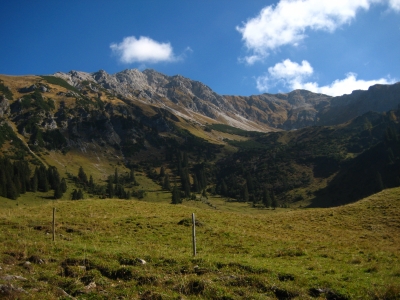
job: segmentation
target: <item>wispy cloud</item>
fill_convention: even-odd
[[[174,61],[179,60],[179,57],[175,57],[172,47],[170,43],[161,43],[154,40],[148,37],[141,36],[138,40],[133,36],[125,37],[121,43],[112,43],[110,47],[114,54],[118,56],[120,61],[124,63],[136,63],[134,62],[145,63],[171,62]]]
[[[246,47],[251,54],[243,59],[249,64],[264,60],[268,56],[270,52],[284,45],[291,45],[295,46],[307,37],[306,30],[319,30],[332,32],[342,25],[348,23],[355,18],[358,11],[363,10],[368,10],[371,4],[376,3],[388,3],[390,9],[400,11],[400,0],[338,0],[332,1],[310,0],[282,0],[275,6],[273,5],[263,8],[257,16],[248,20],[236,28],[241,34]]]
[[[303,60],[301,64],[299,64],[288,59],[287,59],[268,69],[268,73],[260,77],[256,78],[257,87],[260,92],[266,92],[271,88],[280,85],[290,90],[299,89],[305,89],[317,93],[321,93],[333,96],[339,96],[345,94],[349,94],[355,90],[366,90],[371,86],[375,84],[393,84],[396,80],[389,77],[372,80],[367,80],[357,79],[357,74],[353,73],[347,73],[345,79],[337,79],[328,85],[320,86],[315,82],[307,82],[308,78],[313,75],[313,69],[309,62]]]

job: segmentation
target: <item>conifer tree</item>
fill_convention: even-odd
[[[195,193],[199,193],[200,189],[199,184],[197,178],[197,177],[194,173],[193,178],[193,190]]]
[[[38,188],[38,175],[36,171],[35,170],[33,177],[31,179],[31,191],[33,192],[37,192]]]
[[[134,169],[132,167],[130,170],[130,174],[129,178],[131,183],[136,183],[136,181],[134,173]]]
[[[206,189],[203,189],[202,193],[202,197],[205,197],[207,200],[208,198],[207,194]]]
[[[242,198],[244,202],[248,202],[249,198],[248,187],[247,189],[247,184],[245,184],[242,189],[244,190],[242,191],[243,195]]]
[[[107,187],[107,191],[109,198],[113,198],[114,196],[114,188],[113,184],[111,180],[109,180]]]
[[[381,174],[379,173],[381,172],[377,172],[376,179],[376,191],[378,192],[383,190],[384,188],[384,186]]]
[[[54,191],[54,199],[60,199],[62,197],[63,193],[62,191],[61,184],[57,186]]]
[[[180,197],[180,192],[178,188],[175,183],[172,192],[172,199],[171,203],[174,204],[178,204],[182,203],[182,201]]]
[[[67,184],[65,178],[62,178],[60,184],[61,192],[64,193],[67,191]]]
[[[262,200],[265,207],[267,208],[271,207],[271,198],[269,193],[266,187],[264,187],[263,192],[263,196]]]
[[[92,192],[94,189],[94,183],[92,175],[90,175],[89,182],[88,186],[89,184],[89,190]]]
[[[271,191],[271,205],[274,210],[275,210],[278,205],[277,202],[276,198],[273,191],[272,193]]]
[[[161,166],[160,171],[159,177],[160,175],[160,177],[164,177],[165,175],[165,170],[164,166]]]
[[[226,184],[224,180],[225,179],[222,179],[221,184],[221,195],[223,196],[227,196],[228,192],[228,189]]]
[[[3,169],[0,169],[0,196],[5,197],[6,197],[7,193],[6,184],[6,179],[5,174]],[[1,163],[0,165],[1,167]]]
[[[86,173],[84,171],[82,166],[80,166],[78,174],[78,178],[81,183],[86,184],[88,183],[88,181]]]
[[[167,174],[164,176],[163,189],[166,190],[170,191],[171,189],[169,177],[169,175]]]
[[[114,184],[118,184],[119,183],[119,179],[118,170],[116,167],[114,177]]]

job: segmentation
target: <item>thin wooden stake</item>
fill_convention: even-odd
[[[56,209],[57,208],[53,207],[53,217],[52,232],[52,240],[55,241],[55,213]]]
[[[196,256],[196,240],[195,223],[195,215],[196,214],[192,213],[192,232],[193,248],[193,256]]]

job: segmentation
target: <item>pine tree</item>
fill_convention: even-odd
[[[60,184],[61,192],[64,193],[67,191],[67,184],[65,178],[62,178]]]
[[[182,166],[183,168],[187,168],[188,166],[188,157],[187,152],[184,152],[183,155],[183,162]]]
[[[187,170],[188,169],[183,169],[181,176],[182,191],[183,189],[185,196],[185,197],[189,198],[190,196],[190,183],[189,174]]]
[[[31,191],[33,192],[37,192],[38,188],[38,175],[36,171],[31,179]]]
[[[221,195],[223,196],[227,196],[228,192],[228,189],[226,184],[224,180],[225,179],[222,179],[221,184]]]
[[[265,207],[267,208],[271,207],[271,198],[269,193],[266,187],[264,187],[263,192],[263,198],[262,200]]]
[[[197,178],[197,177],[194,173],[193,178],[193,190],[195,193],[199,193],[200,189],[199,184]]]
[[[274,192],[272,192],[271,195],[271,205],[274,210],[276,209],[278,205],[277,202],[276,198],[274,194]]]
[[[252,194],[254,194],[254,187],[253,180],[250,174],[247,174],[246,181],[247,188],[249,193]]]
[[[384,188],[384,186],[381,174],[379,173],[381,172],[377,172],[376,179],[376,191],[378,192],[383,190]]]
[[[134,172],[134,170],[132,167],[130,170],[130,175],[129,179],[130,177],[130,182],[132,183],[136,183]]]
[[[160,175],[160,177],[164,177],[165,175],[165,170],[164,166],[161,166],[160,171],[159,177]]]
[[[84,171],[82,166],[80,166],[78,174],[78,178],[81,183],[86,184],[88,183],[88,181],[86,173]]]
[[[166,190],[170,191],[171,189],[169,177],[169,175],[167,174],[164,176],[163,189]]]
[[[203,189],[202,193],[202,197],[205,197],[207,200],[208,198],[207,194],[206,189]]]
[[[178,188],[175,183],[172,192],[172,199],[171,203],[174,204],[178,204],[182,203],[182,201],[180,197],[180,192]]]
[[[116,167],[114,177],[114,184],[118,184],[119,183],[119,179],[118,170]]]
[[[113,198],[114,196],[114,188],[113,184],[111,180],[109,180],[107,187],[107,191],[109,198]]]
[[[247,184],[245,184],[242,189],[243,189],[242,191],[243,195],[242,198],[244,202],[248,202],[249,198],[248,187],[247,189]]]
[[[7,190],[6,189],[6,180],[5,176],[4,171],[3,169],[0,169],[0,196],[2,197],[6,197]],[[1,163],[0,165],[1,167]]]
[[[89,184],[89,190],[92,192],[94,189],[94,183],[92,175],[90,175],[89,182],[88,186]]]
[[[54,193],[54,199],[59,199],[61,198],[63,194],[61,186],[61,184],[55,188]]]

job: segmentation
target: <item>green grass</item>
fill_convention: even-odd
[[[149,198],[150,202],[131,200],[114,200],[54,201],[24,198],[16,206],[16,201],[0,198],[0,284],[23,288],[27,293],[13,292],[8,299],[55,299],[61,296],[61,289],[79,299],[181,299],[317,299],[400,299],[400,235],[400,188],[384,191],[354,204],[328,209],[250,209],[247,204],[227,203],[218,197],[209,200],[218,209],[212,209],[201,201],[186,201],[181,205],[171,205],[160,199],[156,202],[156,190]],[[192,248],[190,218],[193,211],[199,223],[197,229],[197,257],[192,257]],[[57,208],[56,217],[56,241],[52,243],[51,226],[53,206]],[[20,275],[28,280],[6,280],[5,275]],[[90,282],[95,282],[96,287],[86,288]],[[146,260],[147,264],[141,265],[137,258]],[[244,212],[237,212],[247,206]]]
[[[233,134],[241,136],[246,136],[254,137],[263,135],[266,134],[261,132],[255,131],[248,131],[238,128],[234,127],[224,124],[210,124],[212,125],[207,125],[207,128],[218,131],[222,132],[227,133]]]

